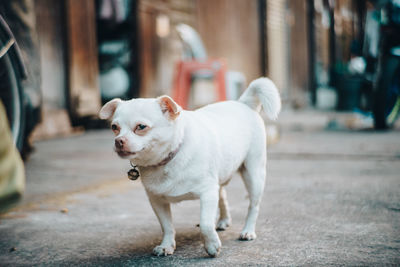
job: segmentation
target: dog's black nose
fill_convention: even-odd
[[[119,138],[115,140],[115,147],[119,149],[122,149],[124,145],[125,142],[123,138]]]

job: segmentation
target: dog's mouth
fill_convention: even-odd
[[[145,150],[145,148],[142,149],[138,151],[134,152],[124,150],[120,150],[115,148],[115,152],[121,157],[125,158],[127,157],[136,155],[141,152]]]
[[[132,152],[119,150],[116,150],[116,153],[121,157],[126,157],[136,155],[136,152]]]

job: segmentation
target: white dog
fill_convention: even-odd
[[[266,174],[266,138],[264,122],[258,113],[261,105],[269,118],[276,119],[281,107],[281,100],[277,89],[270,79],[260,78],[251,83],[238,101],[228,101],[212,104],[194,111],[185,111],[168,96],[146,99],[134,99],[127,101],[114,99],[104,105],[99,113],[100,119],[111,119],[111,126],[115,136],[115,150],[119,156],[130,160],[133,165],[138,166],[142,182],[154,211],[162,227],[163,239],[160,245],[154,248],[153,253],[158,256],[173,254],[175,247],[175,232],[172,222],[170,203],[191,199],[200,199],[201,208],[200,229],[204,239],[205,249],[210,256],[217,256],[222,245],[215,229],[224,230],[232,223],[224,187],[228,183],[235,172],[240,171],[249,194],[250,202],[246,222],[240,236],[240,240],[251,240],[256,238],[255,227],[263,191]],[[220,216],[216,226],[215,224],[218,208]]]

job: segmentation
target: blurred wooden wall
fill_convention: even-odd
[[[261,64],[260,39],[258,0],[140,0],[139,5],[140,44],[141,72],[141,96],[152,97],[163,93],[170,94],[172,87],[173,73],[176,63],[182,56],[182,44],[175,30],[175,26],[180,23],[185,23],[195,28],[201,36],[209,58],[222,58],[226,60],[229,70],[244,72],[248,82],[262,75]],[[161,13],[168,16],[170,20],[170,36],[161,38],[156,33],[156,19]]]
[[[306,1],[288,1],[288,10],[287,21],[289,28],[290,49],[289,62],[290,67],[289,72],[288,99],[294,108],[306,106],[308,103],[307,95],[308,85],[308,74],[309,70],[307,38],[307,28],[306,5]]]
[[[197,28],[202,37],[209,57],[214,58],[222,58],[226,59],[229,70],[239,71],[244,73],[248,82],[262,75],[261,62],[260,35],[258,1],[254,0],[196,0]]]
[[[195,25],[196,20],[195,13],[195,0],[140,0],[138,7],[140,54],[140,73],[141,77],[140,86],[140,96],[145,97],[154,97],[163,94],[171,94],[173,75],[176,62],[181,59],[182,51],[182,44],[175,30],[175,26],[180,23],[184,23],[196,28]],[[156,27],[157,16],[164,15],[169,18],[169,27],[170,31],[168,35],[163,37],[157,36]]]
[[[40,65],[41,73],[41,95],[42,99],[41,114],[42,119],[39,125],[37,125],[31,136],[32,140],[41,139],[60,135],[64,135],[72,132],[71,124],[68,113],[67,98],[68,87],[67,78],[66,40],[65,18],[64,13],[65,5],[64,1],[42,0],[35,0],[36,25],[36,29],[39,41],[39,46],[40,62],[34,63]]]
[[[66,12],[68,55],[68,77],[70,105],[70,111],[73,117],[81,118],[83,117],[96,116],[101,106],[101,102],[98,77],[99,75],[97,46],[96,31],[95,2],[91,0],[82,1],[78,0],[66,0]]]
[[[36,128],[32,135],[32,139],[38,139],[69,134],[73,131],[70,118],[74,121],[89,117],[96,117],[101,105],[101,101],[98,80],[99,76],[96,34],[95,13],[95,0],[65,0],[61,1],[43,0],[35,0],[35,9],[37,25],[36,29],[39,37],[39,45],[41,62],[37,62],[41,68],[41,91],[43,100],[42,109],[42,121]]]

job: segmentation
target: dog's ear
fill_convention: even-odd
[[[178,117],[182,109],[172,98],[166,95],[165,95],[158,97],[157,100],[161,108],[162,113],[167,115],[169,119],[174,120]]]
[[[114,99],[106,103],[101,109],[99,113],[99,115],[100,119],[104,119],[104,120],[108,119],[112,117],[117,107],[122,101],[121,99],[117,98]]]

